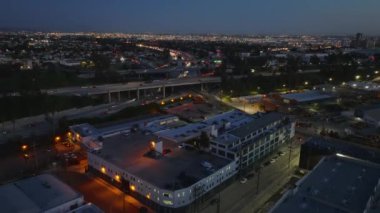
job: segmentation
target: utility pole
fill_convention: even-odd
[[[257,179],[256,194],[260,193],[259,192],[259,187],[260,181],[261,167],[263,166],[259,165],[257,172]]]
[[[37,173],[38,167],[38,161],[36,148],[36,144],[35,139],[33,143],[34,152],[35,166],[35,170]]]
[[[292,140],[290,138],[289,143],[289,155],[288,164],[288,168],[290,168],[291,158],[293,146],[292,144]]]
[[[220,213],[220,201],[221,203],[220,196],[220,192],[219,190],[218,196],[217,209],[217,213]]]

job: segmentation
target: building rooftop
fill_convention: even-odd
[[[50,209],[72,200],[74,200],[82,197],[82,195],[76,192],[64,183],[59,180],[53,176],[46,174],[41,175],[25,179],[12,183],[0,186],[0,203],[2,212],[43,212]]]
[[[113,133],[131,129],[133,126],[137,126],[140,128],[145,128],[147,127],[155,124],[162,121],[169,120],[177,119],[178,121],[178,117],[170,115],[163,115],[155,116],[157,115],[153,116],[149,116],[145,117],[142,120],[141,118],[135,119],[131,119],[124,121],[120,123],[116,123],[105,125],[99,128],[99,132],[103,135],[113,134]]]
[[[209,129],[214,125],[218,129],[228,124],[228,129],[232,129],[247,123],[251,121],[253,117],[245,113],[238,110],[232,110],[230,111],[213,116],[201,122],[199,122],[167,130],[158,132],[157,135],[164,138],[174,141],[180,142],[188,140],[195,137],[199,136],[201,132]]]
[[[375,187],[379,187],[380,169],[380,165],[350,157],[341,155],[324,158],[307,176],[297,183],[297,187],[285,195],[274,208],[271,212],[275,213],[288,212],[306,212],[310,213],[317,212],[364,212],[370,197],[375,195]],[[372,212],[379,212],[380,208],[377,204],[377,210]]]
[[[299,93],[292,93],[281,95],[284,99],[294,100],[300,103],[305,102],[318,101],[333,98],[334,96],[330,94],[314,90],[312,90],[308,91]]]
[[[87,123],[82,123],[84,124],[73,125],[75,126],[70,126],[71,129],[77,133],[82,137],[92,136],[96,136],[99,135],[99,131],[93,126]]]
[[[70,213],[103,213],[103,211],[96,206],[91,203],[87,203],[87,204],[81,206],[69,212]]]
[[[241,138],[266,126],[277,121],[281,120],[285,116],[283,114],[275,112],[270,112],[272,113],[260,114],[256,114],[252,117],[255,118],[248,123],[246,123],[246,124],[234,129],[231,131],[228,133],[236,137]]]
[[[133,175],[161,188],[173,190],[186,187],[211,174],[215,171],[227,165],[230,161],[205,153],[201,153],[198,151],[185,148],[179,148],[175,142],[167,141],[163,142],[163,149],[170,149],[170,152],[157,158],[151,157],[146,155],[150,150],[150,144],[152,140],[156,140],[154,135],[146,135],[138,133],[133,133],[127,136],[123,135],[117,135],[106,138],[103,143],[103,148],[100,153],[96,154],[102,158]],[[206,161],[213,165],[213,170],[204,168],[201,164]],[[181,174],[186,174],[188,180],[182,180],[177,177]]]
[[[311,138],[305,142],[304,146],[312,146],[316,147],[320,149],[326,149],[332,152],[340,153],[354,157],[370,161],[376,163],[380,164],[380,151],[376,149],[370,148],[369,147],[358,144],[341,141],[333,139],[328,139],[320,137],[313,137]]]

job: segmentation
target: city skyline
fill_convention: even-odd
[[[55,31],[64,32],[110,32],[168,34],[203,34],[207,33],[220,34],[305,34],[326,35],[344,35],[362,32],[367,35],[380,35],[380,24],[372,22],[380,17],[376,10],[380,6],[380,2],[373,1],[361,2],[351,0],[332,3],[326,0],[315,2],[282,1],[259,2],[255,1],[249,2],[241,0],[237,2],[219,1],[194,1],[190,2],[182,1],[171,1],[165,0],[157,2],[139,1],[115,1],[111,3],[98,1],[87,1],[75,2],[71,0],[63,2],[49,2],[42,0],[33,1],[33,3],[23,0],[5,1],[0,10],[0,29],[5,30]]]

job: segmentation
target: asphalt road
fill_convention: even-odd
[[[233,213],[257,212],[277,191],[289,181],[294,171],[298,166],[300,149],[299,145],[295,145],[292,151],[289,168],[289,149],[285,145],[278,150],[284,151],[286,154],[277,158],[276,162],[263,167],[260,173],[259,191],[255,190],[257,189],[258,176],[255,172],[255,176],[243,184],[238,181],[235,182],[223,190],[220,194],[220,212]],[[206,207],[199,212],[206,213],[210,213],[217,212],[217,204],[212,205],[207,202]],[[271,159],[271,157],[278,154],[274,154],[266,159]]]
[[[118,188],[114,186],[102,179],[98,177],[93,176],[89,174],[84,174],[73,172],[57,172],[55,175],[57,176],[74,189],[83,194],[86,201],[91,202],[95,204],[105,212],[110,213],[121,213],[125,212],[130,213],[138,213],[141,206],[143,206],[140,202],[131,196],[123,194]],[[149,212],[153,212],[151,209]]]

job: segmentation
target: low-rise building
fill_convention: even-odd
[[[252,164],[275,150],[282,144],[290,140],[294,135],[295,127],[295,123],[293,122],[283,114],[275,112],[263,114],[258,113],[254,115],[251,120],[244,123],[239,127],[226,131],[223,129],[215,130],[214,137],[211,141],[211,152],[216,155],[228,159],[240,159],[239,164],[241,169]],[[217,133],[225,131],[225,132],[221,134]]]
[[[288,103],[301,104],[308,103],[325,101],[327,100],[331,100],[335,98],[332,94],[316,90],[312,90],[308,91],[295,93],[290,93],[282,95],[281,96],[283,99],[284,103],[290,104]]]
[[[123,189],[145,202],[152,208],[158,211],[168,208],[173,208],[177,209],[188,205],[206,193],[219,185],[237,173],[237,165],[235,160],[229,160],[218,157],[205,152],[202,153],[196,150],[182,147],[179,147],[177,143],[170,141],[161,141],[153,135],[148,135],[137,133],[133,133],[129,135],[115,135],[104,139],[103,146],[99,152],[88,152],[88,161],[89,169],[112,181]]]
[[[362,107],[355,110],[354,115],[361,118],[366,122],[375,126],[379,127],[380,125],[380,106],[378,103],[377,105],[373,105],[365,107]]]
[[[318,163],[316,167],[298,182],[295,187],[287,192],[283,196],[270,211],[270,213],[304,212],[311,213],[321,212],[325,213],[348,212],[360,212],[371,213],[380,212],[380,205],[379,201],[380,195],[379,189],[380,185],[380,165],[359,159],[338,154],[335,156],[325,157]]]
[[[48,174],[44,174],[21,180],[15,182],[0,186],[0,198],[1,212],[21,212],[38,213],[42,212],[51,213],[55,213],[68,212],[77,208],[84,203],[84,199],[82,195],[70,188],[70,187],[53,176]]]

